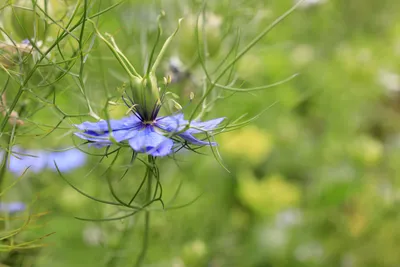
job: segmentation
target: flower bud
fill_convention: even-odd
[[[66,17],[67,7],[64,2],[55,0],[37,0],[35,5],[31,0],[16,0],[14,3],[13,8],[6,8],[4,11],[3,24],[6,31],[11,33],[12,38],[19,38],[22,40],[26,39],[45,40],[47,35],[54,33],[60,28],[49,19],[50,18],[55,21],[59,21],[61,18]]]
[[[137,105],[136,109],[140,114],[144,120],[151,120],[151,116],[155,107],[159,104],[160,100],[159,91],[156,78],[154,77],[144,77],[141,79],[135,77],[131,79],[131,89],[133,101],[135,105]]]
[[[20,59],[25,57],[25,56],[29,55],[33,52],[33,48],[30,44],[24,43],[17,43],[13,44],[12,42],[9,42],[5,43],[1,43],[0,46],[0,64],[4,66],[6,68],[11,68],[18,64],[21,60]]]
[[[30,39],[43,40],[45,36],[46,26],[47,28],[46,22],[44,18],[44,14],[32,4],[32,2],[28,0],[20,0],[15,2],[15,6],[13,10],[9,10],[9,23],[13,27],[13,33],[18,37],[22,39]],[[44,0],[37,1],[37,6],[43,9],[47,9],[49,14],[51,13],[51,7],[49,10],[49,5],[46,7]],[[6,21],[4,25],[8,24]]]

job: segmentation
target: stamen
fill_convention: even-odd
[[[145,125],[154,125],[156,121],[154,120],[150,121],[143,121],[142,123]]]

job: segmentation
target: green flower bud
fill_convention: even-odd
[[[47,36],[55,34],[60,28],[52,22],[50,18],[55,21],[60,21],[65,15],[68,10],[65,2],[56,0],[37,0],[35,5],[31,0],[16,0],[14,3],[13,8],[9,7],[4,10],[4,14],[2,22],[7,33],[11,33],[12,38],[19,38],[22,40],[26,39],[45,40]]]
[[[8,21],[3,22],[6,25],[12,25],[12,33],[22,40],[25,39],[31,39],[42,40],[45,38],[45,34],[48,27],[46,20],[44,18],[45,15],[41,12],[39,8],[41,8],[48,11],[47,12],[51,17],[52,11],[51,5],[48,3],[46,7],[46,1],[42,0],[37,1],[37,6],[33,5],[32,1],[26,0],[19,0],[15,2],[13,9],[8,9],[7,15]]]
[[[135,77],[131,79],[131,87],[132,97],[135,105],[134,109],[138,111],[144,120],[152,120],[153,112],[156,106],[160,105],[160,101],[159,90],[156,78],[151,76],[149,77],[144,77],[141,79]]]

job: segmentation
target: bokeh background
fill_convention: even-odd
[[[281,267],[290,266],[394,267],[400,265],[400,216],[398,203],[400,198],[400,2],[396,0],[312,0],[306,1],[241,58],[220,83],[243,88],[262,86],[275,83],[297,74],[293,79],[268,89],[237,94],[216,87],[212,105],[203,118],[227,117],[227,121],[260,115],[248,125],[234,131],[224,131],[216,136],[223,163],[218,162],[209,148],[200,149],[200,154],[184,151],[158,161],[165,202],[176,208],[163,211],[157,203],[152,213],[148,254],[144,266],[215,266]],[[17,214],[1,214],[4,232],[28,221],[27,227],[11,239],[18,244],[46,236],[34,244],[45,245],[35,248],[0,252],[2,266],[70,267],[75,266],[133,266],[142,247],[143,214],[111,222],[83,221],[75,218],[111,218],[120,211],[82,195],[64,180],[91,195],[104,199],[112,199],[104,173],[112,159],[88,154],[84,165],[60,175],[49,167],[37,173],[29,169],[20,179],[8,169],[2,174],[3,188],[19,181],[2,196],[2,201],[23,201],[28,209]],[[107,47],[96,36],[93,26],[88,22],[82,32],[82,24],[54,47],[39,67],[32,55],[14,65],[3,61],[0,80],[10,105],[33,66],[37,66],[28,82],[23,84],[24,92],[15,107],[25,124],[16,128],[8,125],[1,134],[3,150],[13,144],[27,149],[53,151],[80,145],[80,141],[73,137],[73,124],[107,115],[114,118],[121,118],[128,109],[115,97],[126,85],[126,75]],[[162,43],[176,27],[178,19],[184,17],[179,31],[166,53],[158,74],[160,78],[171,73],[174,82],[171,89],[187,115],[195,107],[203,89],[204,72],[197,57],[198,49],[206,55],[206,69],[212,74],[230,51],[235,54],[295,3],[287,0],[215,1],[135,1],[129,0],[92,19],[102,34],[108,32],[135,67],[142,72],[157,35],[157,15],[164,9]],[[63,32],[39,11],[33,16],[32,1],[9,1],[1,8],[2,44],[14,40],[17,45],[27,38],[41,40],[39,50],[46,51]],[[113,5],[118,1],[55,1],[48,1],[47,14],[60,24],[70,28],[87,12],[88,17]],[[119,196],[128,197],[135,191],[144,173],[144,167],[138,163],[120,180],[132,154],[127,147],[118,160],[112,178]],[[196,20],[200,18],[200,42],[196,40]],[[102,155],[99,151],[82,146],[85,151]],[[8,244],[9,239],[3,239],[1,244]],[[105,105],[111,99],[115,105]],[[66,24],[72,16],[73,24]],[[189,101],[191,92],[196,96]]]

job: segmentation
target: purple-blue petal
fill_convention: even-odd
[[[26,206],[24,203],[20,202],[17,202],[3,203],[4,202],[0,203],[0,212],[16,213],[14,212],[16,212],[25,210]]]
[[[183,132],[176,134],[191,144],[196,145],[204,146],[205,145],[210,145],[214,146],[217,144],[214,142],[210,142],[207,140],[203,141],[193,136],[193,134],[203,133],[211,131],[217,127],[225,118],[218,118],[211,120],[202,122],[200,121],[194,121],[190,123],[190,128]],[[157,120],[155,125],[159,128],[170,133],[179,132],[183,130],[188,124],[188,121],[184,120],[183,113],[178,114],[173,116],[169,116],[163,117]]]
[[[159,128],[163,130],[171,133],[178,132],[184,129],[188,124],[188,123],[184,118],[183,114],[179,112],[179,114],[171,116],[167,116],[163,117],[157,119],[155,125]]]
[[[106,146],[112,145],[112,142],[110,140],[110,134],[107,122],[103,120],[95,123],[89,122],[85,122],[79,125],[75,125],[81,132],[73,133],[77,136],[82,139],[93,142],[95,143],[90,145],[99,148]],[[136,130],[140,129],[143,125],[141,121],[137,117],[132,115],[132,116],[124,118],[120,120],[110,120],[111,134],[116,141],[117,142],[121,142],[127,140],[131,138],[136,134]]]
[[[105,147],[110,146],[113,144],[111,141],[100,141],[102,142],[97,142],[89,143],[88,146],[89,147],[101,148]]]
[[[129,144],[135,151],[149,154],[149,155],[161,157],[169,154],[172,152],[173,142],[172,140],[155,131],[152,126],[146,126],[143,130],[137,131],[135,136],[129,139]]]
[[[108,133],[101,135],[94,134],[94,135],[84,132],[77,132],[73,134],[75,135],[82,139],[94,142],[108,142],[112,143],[109,140],[109,135]]]
[[[110,136],[110,133],[99,134],[92,132],[77,132],[73,134],[79,137],[79,138],[93,142],[108,143],[111,145],[112,143],[110,140],[111,135],[116,141],[117,142],[121,142],[129,139],[136,135],[137,130],[133,128],[128,130],[123,130],[113,131]],[[138,128],[140,127],[135,127]]]
[[[103,134],[108,132],[109,130],[108,124],[106,120],[100,120],[102,121],[94,122],[84,122],[80,124],[76,125],[73,125],[81,131],[90,132],[88,133],[93,132],[99,134]],[[137,125],[137,124],[141,122],[136,116],[132,115],[133,116],[123,118],[119,120],[109,120],[110,128],[114,131],[133,128]]]
[[[73,134],[77,136],[79,137],[79,138],[93,142],[103,143],[104,144],[111,145],[112,143],[110,140],[111,135],[116,141],[117,142],[121,142],[129,139],[136,135],[137,130],[131,129],[133,130],[125,130],[113,131],[110,136],[110,133],[106,133],[101,135],[96,134],[92,134],[85,132],[77,132]]]
[[[77,149],[73,149],[69,150],[60,152],[53,152],[49,154],[48,159],[48,165],[51,170],[56,171],[57,171],[56,164],[60,172],[66,172],[71,171],[84,165],[86,161],[87,155],[83,152]]]
[[[113,131],[112,134],[114,138],[117,142],[121,142],[127,140],[128,140],[136,136],[137,132],[144,128],[144,126],[141,122],[140,124],[135,125],[135,127],[128,130],[125,130]]]
[[[207,140],[207,139],[203,141],[203,140],[198,139],[192,135],[192,134],[187,131],[177,135],[180,137],[191,144],[196,145],[203,146],[208,145],[215,146],[218,144],[215,142],[211,142]]]
[[[205,132],[214,130],[225,118],[216,118],[218,119],[214,119],[202,122],[200,121],[192,121],[190,124],[191,128],[187,131],[193,134]]]

